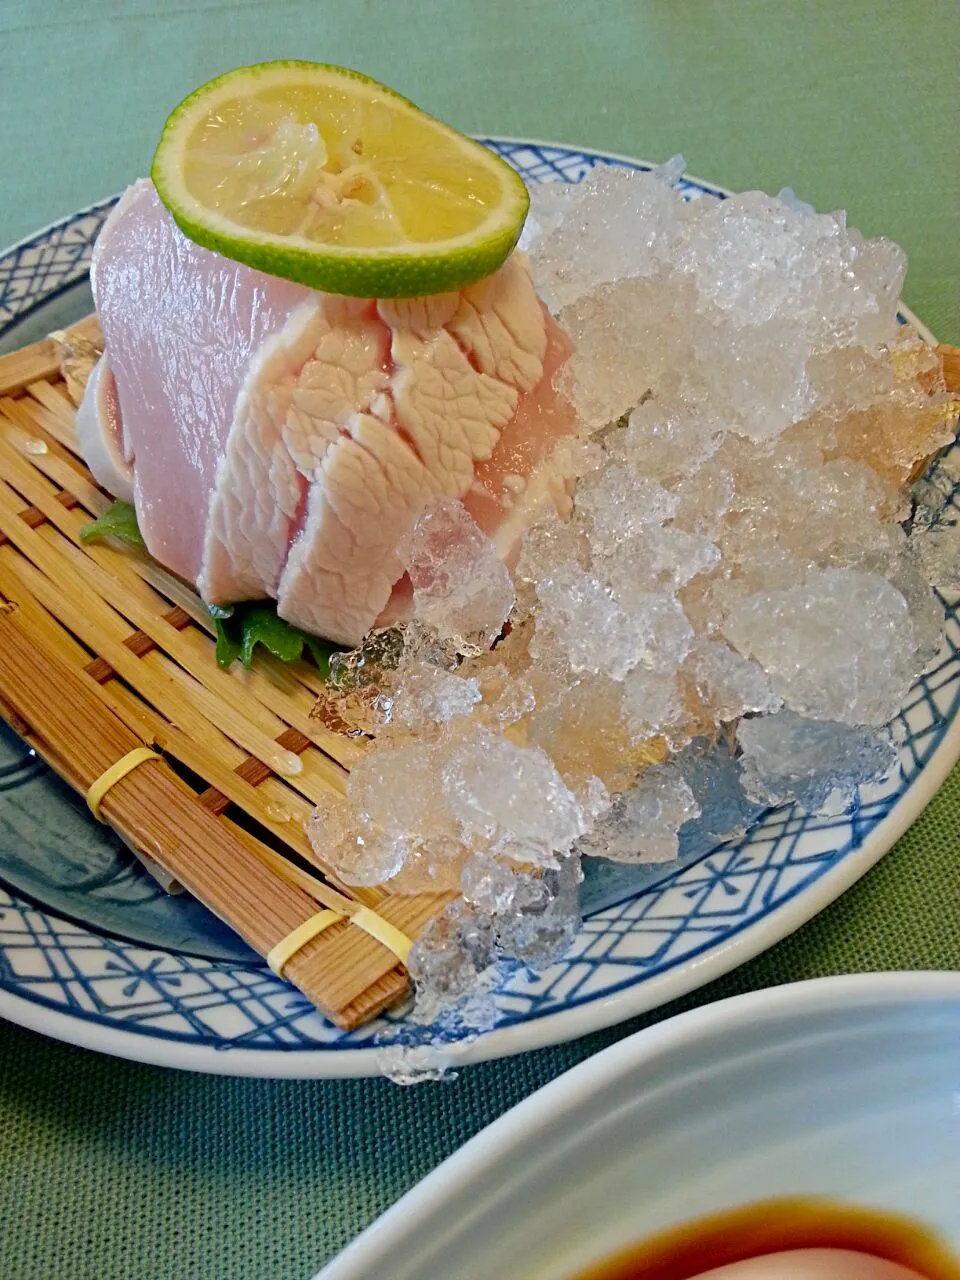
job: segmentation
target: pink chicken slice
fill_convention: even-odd
[[[327,295],[257,272],[194,245],[182,235],[147,180],[128,189],[100,234],[91,275],[96,305],[106,340],[105,362],[82,404],[85,453],[95,475],[110,490],[129,485],[149,552],[195,585],[210,604],[274,597],[281,617],[332,640],[355,645],[380,618],[401,616],[406,599],[402,557],[403,541],[432,495],[460,497],[482,528],[508,553],[533,505],[550,489],[540,481],[555,442],[573,430],[573,413],[554,387],[555,374],[570,352],[567,341],[537,298],[525,259],[515,253],[494,276],[458,293],[405,301],[349,299]]]
[[[145,543],[156,558],[187,579],[197,582],[204,557],[210,502],[230,430],[271,338],[276,340],[300,307],[311,305],[311,290],[238,267],[190,242],[179,231],[148,180],[142,180],[126,191],[100,233],[91,268],[91,284],[117,388],[125,458],[133,471],[135,504]]]

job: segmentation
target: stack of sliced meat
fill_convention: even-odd
[[[535,509],[557,491],[548,460],[556,441],[573,430],[573,412],[553,384],[570,346],[537,297],[524,257],[515,253],[496,274],[458,293],[403,300],[354,299],[328,295],[258,272],[197,246],[183,236],[147,180],[127,190],[99,236],[92,271],[93,291],[107,346],[77,416],[81,445],[94,476],[114,495],[134,502],[146,545],[153,556],[195,585],[210,604],[274,597],[282,618],[339,643],[356,644],[376,622],[403,608],[403,543],[432,495],[457,496],[506,556]]]

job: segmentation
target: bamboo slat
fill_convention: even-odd
[[[70,784],[83,794],[102,773],[132,749],[146,743],[164,756],[140,766],[106,792],[101,814],[167,885],[174,882],[195,894],[262,955],[325,904],[345,917],[296,954],[284,973],[324,1013],[344,1028],[358,1025],[406,997],[410,987],[404,967],[390,951],[348,920],[360,906],[370,907],[413,939],[451,899],[451,894],[400,895],[379,887],[355,889],[342,884],[311,848],[303,826],[316,800],[345,786],[348,768],[362,756],[362,742],[332,731],[313,714],[323,681],[314,667],[258,656],[251,671],[217,667],[210,618],[191,588],[142,554],[107,543],[83,544],[79,531],[110,504],[81,461],[73,429],[74,404],[101,339],[93,317],[69,332],[0,358],[0,712]],[[60,369],[63,352],[79,352],[66,383]]]
[[[960,393],[960,347],[952,346],[945,344],[941,344],[937,347],[943,363],[944,375],[948,390],[955,393]]]

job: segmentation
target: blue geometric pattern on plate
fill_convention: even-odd
[[[276,978],[198,904],[158,894],[111,834],[92,826],[82,807],[43,766],[0,740],[0,875],[9,887],[0,891],[0,989],[39,1005],[144,1036],[216,1048],[346,1051],[389,1041],[402,1016],[389,1017],[350,1033],[341,1032],[316,1013],[296,990]],[[900,745],[899,766],[882,785],[862,791],[855,811],[841,816],[801,815],[791,806],[765,813],[744,838],[704,853],[690,848],[679,866],[632,869],[597,863],[585,886],[587,918],[566,959],[538,977],[516,971],[497,994],[505,1025],[547,1017],[648,981],[723,946],[802,893],[853,854],[902,797],[930,759],[960,710],[960,626],[956,601],[947,601],[946,639],[939,658],[913,689],[894,725]],[[18,346],[39,312],[48,329],[76,318],[94,241],[114,201],[109,199],[45,229],[0,257],[0,338],[4,347]],[[596,164],[644,165],[554,146],[501,140],[489,142],[531,182],[581,180]],[[706,184],[684,180],[681,188],[690,199],[725,194]],[[946,501],[960,515],[956,489]],[[103,864],[93,875],[91,858]]]

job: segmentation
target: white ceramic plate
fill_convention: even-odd
[[[315,1012],[296,990],[274,977],[240,940],[191,899],[165,897],[113,835],[91,820],[84,804],[27,753],[20,741],[0,726],[0,1015],[55,1037],[119,1056],[189,1069],[264,1076],[355,1076],[379,1071],[378,1043],[393,1044],[407,1031],[402,1017],[385,1018],[356,1032],[343,1033]],[[878,860],[921,811],[960,754],[960,624],[951,601],[946,642],[937,662],[911,692],[897,720],[902,744],[899,766],[884,785],[863,792],[853,813],[837,817],[782,809],[764,814],[743,840],[717,848],[695,823],[683,836],[680,865],[629,869],[589,858],[584,889],[585,924],[565,960],[536,978],[518,972],[497,993],[502,1019],[497,1031],[450,1053],[460,1063],[501,1056],[569,1039],[649,1010],[711,980],[777,942],[831,902]],[[0,350],[21,346],[91,310],[87,273],[93,242],[114,201],[109,200],[65,218],[0,255]],[[579,181],[597,164],[644,167],[640,161],[545,143],[488,139],[532,183],[560,179]],[[723,199],[722,189],[688,178],[681,187],[689,199]]]
[[[696,1010],[642,1031],[571,1070],[496,1121],[420,1183],[315,1278],[329,1280],[561,1280],[637,1239],[708,1213],[776,1196],[818,1195],[909,1215],[960,1246],[960,974],[917,973],[830,978],[757,992]]]

